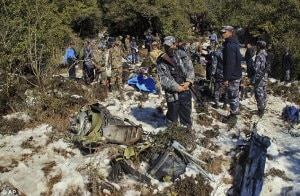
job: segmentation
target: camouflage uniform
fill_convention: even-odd
[[[164,52],[159,49],[153,44],[153,49],[150,53],[150,57],[151,65],[150,69],[149,74],[152,75],[153,79],[155,80],[156,86],[159,91],[160,94],[162,90],[161,88],[161,84],[160,84],[157,72],[156,64],[157,58]]]
[[[168,110],[166,116],[167,120],[171,122],[177,122],[179,117],[181,125],[188,127],[192,126],[191,114],[192,98],[190,90],[186,90],[179,93],[176,91],[181,87],[179,86],[185,82],[189,82],[192,84],[194,81],[194,67],[191,61],[186,52],[179,50],[174,50],[173,56],[170,56],[176,67],[172,66],[161,58],[157,59],[157,70],[163,90],[165,91],[165,95],[168,107]],[[175,37],[169,36],[165,38],[164,45],[170,42],[175,43]]]
[[[256,82],[259,82],[258,86],[255,89],[255,98],[257,102],[258,111],[259,110],[264,110],[266,106],[267,102],[267,85],[268,73],[266,72],[264,76],[261,80],[262,81],[257,81],[264,73],[265,68],[266,64],[266,60],[267,54],[265,50],[261,50],[256,56],[254,64],[255,73],[255,78]]]
[[[94,51],[93,61],[96,65],[96,68],[97,78],[101,85],[102,84],[106,84],[107,82],[108,77],[107,70],[108,66],[109,48],[108,50],[104,50],[104,47],[101,51],[99,48]]]
[[[125,39],[125,45],[127,53],[128,54],[130,54],[130,37],[128,34],[127,37]]]
[[[110,87],[114,89],[118,88],[119,89],[121,90],[122,88],[122,51],[119,44],[121,43],[115,43],[114,47],[111,50],[111,54],[109,60],[109,62],[111,65],[112,70],[110,82]]]
[[[223,84],[223,57],[222,48],[217,48],[215,52],[214,53],[215,58],[213,59],[212,66],[212,75],[214,79],[214,88],[213,97],[215,105],[215,107],[219,107],[219,101],[222,89],[225,91],[226,91]],[[227,103],[228,105],[228,96],[226,92],[225,92],[225,96],[224,105],[223,105],[225,108]]]

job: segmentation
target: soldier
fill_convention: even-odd
[[[154,40],[157,42],[157,48],[160,49],[161,45],[161,41],[160,37],[158,33],[156,33],[155,36]]]
[[[122,78],[122,51],[120,47],[121,44],[120,41],[115,41],[112,49],[111,50],[110,56],[109,58],[109,62],[111,65],[112,71],[111,76],[110,83],[109,87],[110,91],[118,89],[122,91],[123,87],[121,86],[123,85]]]
[[[85,44],[84,51],[84,60],[83,67],[84,79],[86,84],[89,84],[93,82],[95,76],[94,73],[94,66],[92,61],[93,51],[93,42],[92,44],[91,40],[87,40]]]
[[[151,67],[149,69],[149,74],[154,78],[156,85],[157,88],[159,93],[160,94],[162,90],[161,87],[157,73],[157,71],[156,67],[157,63],[156,64],[157,58],[164,52],[159,49],[158,48],[158,44],[155,40],[152,44],[152,46],[153,50],[150,53],[150,57]]]
[[[165,95],[167,103],[168,110],[166,116],[167,120],[173,123],[177,123],[179,118],[181,126],[191,129],[192,125],[191,114],[192,99],[191,93],[189,87],[194,81],[195,74],[194,73],[194,67],[191,61],[186,52],[177,49],[177,46],[175,42],[175,38],[172,36],[168,36],[164,38],[164,48],[166,53],[164,53],[158,58],[157,63],[157,70],[163,90],[165,91]]]
[[[230,112],[229,116],[222,118],[222,123],[231,123],[235,124],[237,121],[237,116],[239,109],[239,88],[240,82],[242,75],[242,69],[241,64],[242,56],[240,52],[239,41],[234,35],[234,28],[231,26],[223,26],[221,32],[224,39],[225,39],[223,53],[223,67],[224,81],[223,83],[226,89],[227,87],[228,98],[230,106]]]
[[[132,39],[130,43],[131,57],[132,64],[133,64],[137,63],[138,59],[138,48],[135,37],[132,37]]]
[[[214,86],[213,99],[214,103],[212,106],[212,107],[217,109],[220,107],[219,102],[220,97],[221,93],[221,90],[224,89],[223,80],[223,52],[222,54],[223,47],[220,46],[219,48],[217,45],[217,48],[214,54],[215,57],[212,63],[212,79],[214,82]],[[225,91],[224,103],[222,108],[225,109],[227,109],[228,99],[227,93]]]
[[[108,72],[109,67],[108,67],[109,49],[105,50],[105,45],[98,45],[98,48],[94,50],[94,54],[92,59],[95,64],[96,70],[96,76],[100,84],[104,85],[108,85],[108,77],[110,77],[111,76],[109,70]]]
[[[246,46],[247,48],[245,53],[245,57],[244,57],[246,62],[247,70],[247,77],[251,79],[251,82],[253,85],[254,81],[254,77],[255,79],[254,73],[253,62],[253,58],[255,55],[255,51],[251,44],[252,43],[248,43]]]
[[[145,40],[145,47],[147,48],[148,54],[149,56],[150,54],[150,53],[152,50],[152,43],[155,39],[155,38],[151,33],[151,31],[149,31],[146,33]]]
[[[125,44],[127,55],[130,54],[130,35],[127,35],[125,39]]]
[[[258,115],[261,117],[263,116],[264,112],[267,102],[267,89],[268,69],[267,62],[266,64],[267,53],[265,50],[266,46],[266,42],[262,41],[258,41],[257,44],[257,53],[254,64],[255,74],[255,83],[256,83],[254,91],[257,104],[258,111]]]

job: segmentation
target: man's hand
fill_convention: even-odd
[[[189,85],[192,83],[189,82],[184,82],[184,84],[183,82],[177,90],[177,92],[182,92],[189,89]]]

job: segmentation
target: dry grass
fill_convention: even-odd
[[[285,172],[286,171],[278,170],[280,169],[271,168],[270,170],[266,175],[266,176],[270,176],[269,175],[273,177],[274,177],[276,176],[281,178],[286,181],[293,181],[289,178],[288,178]]]
[[[17,119],[6,119],[2,117],[0,117],[0,125],[1,123],[0,130],[0,134],[5,135],[14,135],[18,133],[19,131],[24,130],[25,126],[25,122],[23,120]]]
[[[229,162],[229,160],[227,160],[222,156],[217,156],[209,152],[204,152],[200,155],[200,159],[208,164],[202,165],[203,169],[208,172],[216,175],[221,174],[223,170],[222,165]]]

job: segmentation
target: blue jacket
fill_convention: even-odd
[[[239,42],[235,36],[233,36],[226,39],[225,40],[223,54],[224,70],[224,81],[231,81],[241,79],[242,75],[242,69],[241,64],[242,56],[240,52]]]
[[[64,60],[67,64],[68,59],[76,59],[76,53],[74,49],[75,48],[73,48],[69,46],[66,50],[64,57]]]

